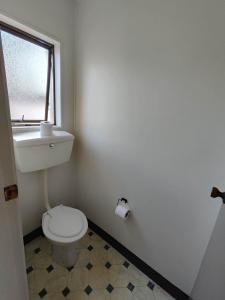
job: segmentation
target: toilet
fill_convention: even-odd
[[[88,224],[86,216],[80,210],[69,207],[63,205],[59,205],[49,210],[43,214],[42,219],[42,226],[43,232],[47,239],[52,243],[53,249],[53,258],[55,262],[59,264],[68,268],[72,266],[76,263],[78,256],[77,247],[76,245],[78,240],[80,240],[86,233],[88,228]]]
[[[41,136],[40,131],[32,131],[30,132],[17,133],[13,135],[16,166],[18,170],[23,173],[38,171],[42,171],[43,175],[43,179],[44,195],[43,199],[46,211],[42,216],[42,226],[43,232],[47,239],[52,243],[53,253],[53,258],[55,262],[65,267],[71,267],[76,264],[78,255],[77,250],[77,242],[86,234],[88,227],[87,219],[83,212],[74,208],[62,205],[51,208],[48,197],[47,169],[60,164],[67,162],[70,158],[73,146],[74,136],[68,132],[62,131],[55,131],[49,136]]]

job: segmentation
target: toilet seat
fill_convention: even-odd
[[[65,244],[72,243],[78,240],[84,236],[87,231],[88,227],[87,218],[80,210],[65,206],[59,205],[49,210],[43,214],[42,219],[42,228],[44,233],[47,238],[54,242],[58,244]]]

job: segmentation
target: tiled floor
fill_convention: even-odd
[[[51,257],[51,247],[48,241],[43,237],[38,238],[25,246],[27,268],[27,273],[29,285],[30,296],[30,300],[44,299],[45,300],[82,300],[86,299],[99,300],[162,300],[172,300],[173,298],[155,284],[115,250],[110,246],[96,234],[89,230],[85,237],[76,245],[79,250],[79,256],[78,261],[75,267],[68,270],[56,264]]]

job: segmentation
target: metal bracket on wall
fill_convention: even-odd
[[[225,204],[225,192],[221,192],[217,187],[213,187],[211,192],[211,196],[212,198],[216,198],[218,197],[222,198],[223,204]]]

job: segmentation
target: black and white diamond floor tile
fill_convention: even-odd
[[[50,243],[43,237],[37,239],[26,245],[25,249],[27,264],[27,273],[29,285],[30,296],[30,300],[36,300],[40,299],[49,300],[81,300],[85,299],[106,300],[170,300],[174,299],[138,270],[120,254],[113,248],[105,243],[97,234],[89,230],[85,237],[79,242],[79,249],[80,253],[77,264],[73,267],[65,269],[58,265],[52,260]]]

